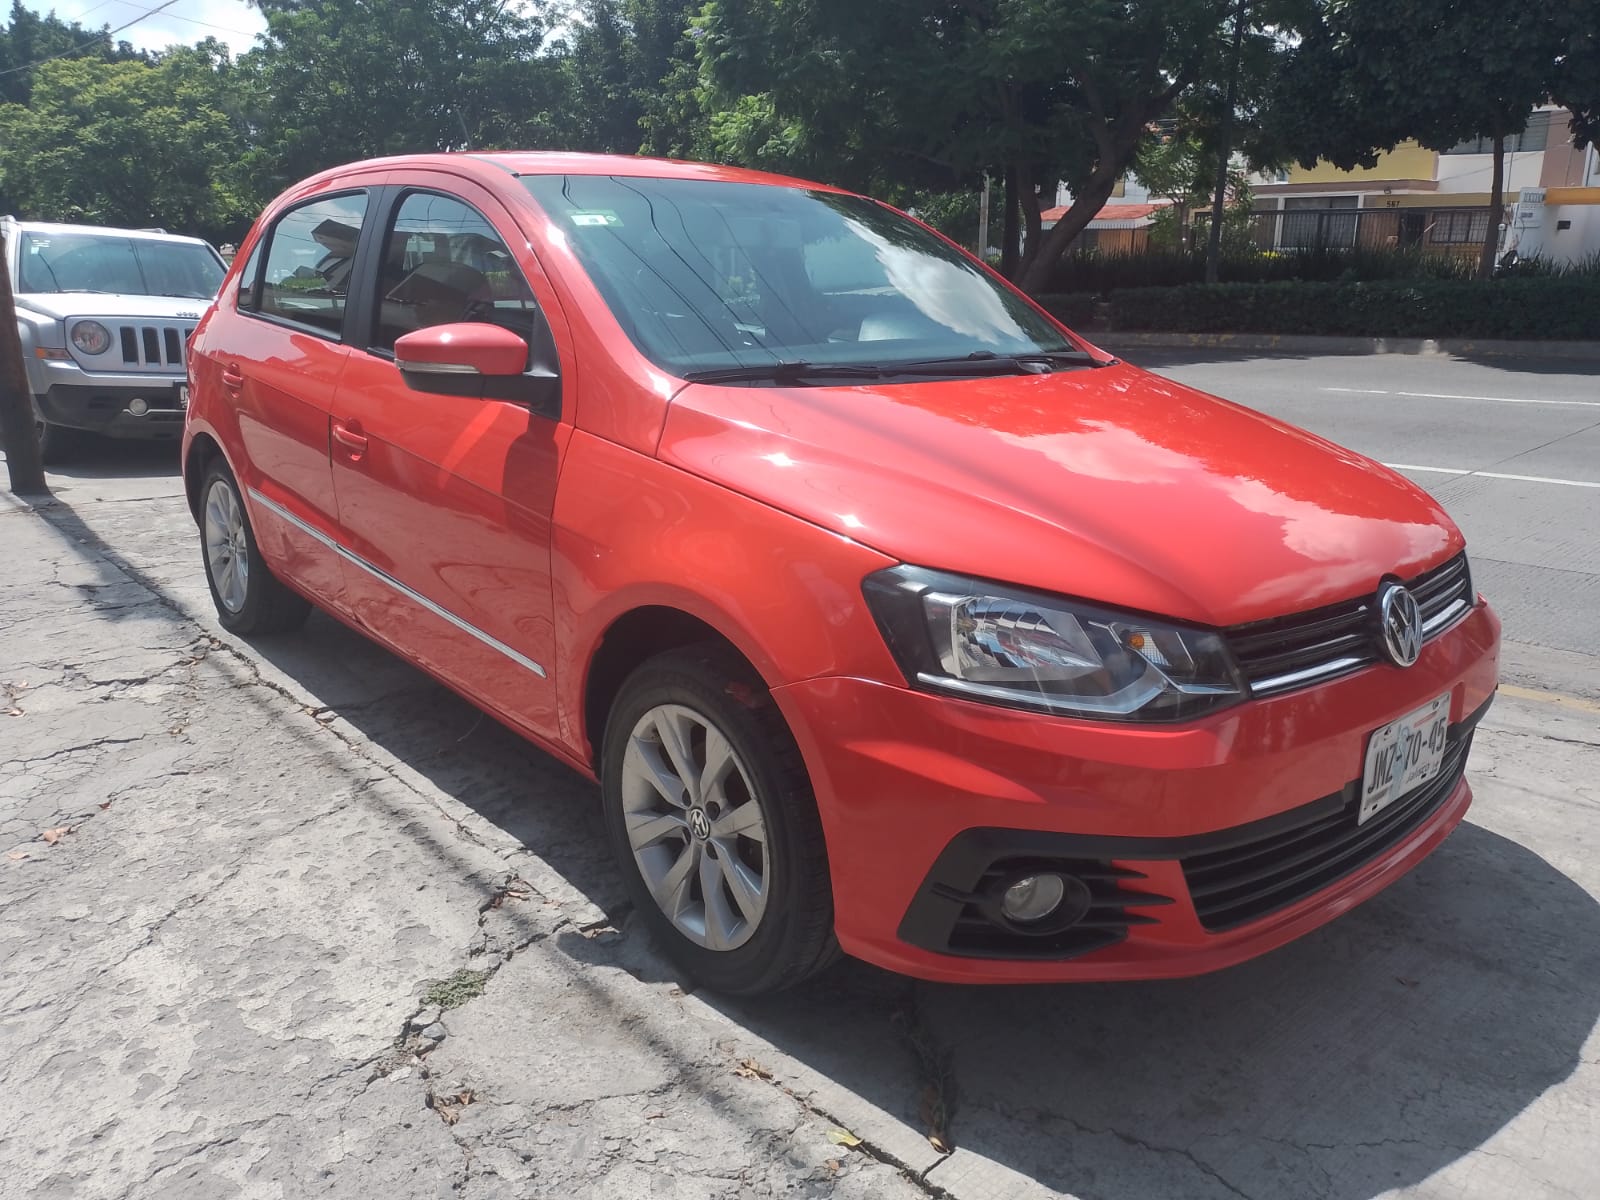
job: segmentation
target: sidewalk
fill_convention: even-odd
[[[404,778],[403,768],[364,755],[348,730],[256,672],[253,665],[69,533],[71,517],[0,508],[0,682],[4,682],[0,822],[0,1196],[95,1198],[546,1196],[644,1197],[670,1172],[679,1196],[810,1194],[887,1198],[923,1195],[891,1166],[827,1140],[834,1123],[780,1090],[759,1065],[762,1041],[671,985],[657,965],[631,949],[642,982],[624,969],[605,915],[546,867],[547,892],[525,881],[540,864],[506,839],[494,847]],[[542,764],[543,781],[575,808],[588,800],[586,787]],[[482,1076],[508,1076],[515,1086],[484,1093]]]
[[[760,1003],[683,993],[633,928],[593,820],[593,788],[362,638],[317,615],[302,634],[243,645],[215,628],[178,482],[168,473],[121,479],[79,472],[42,513],[0,506],[0,1197],[96,1200],[344,1197],[587,1200],[838,1196],[842,1200],[1167,1200],[1586,1197],[1593,1188],[1593,1134],[1600,1108],[1600,705],[1506,688],[1477,737],[1470,819],[1418,870],[1373,901],[1287,949],[1219,975],[1171,983],[976,990],[911,983],[850,963],[807,988]],[[956,1149],[947,1157],[925,1135],[939,1124]]]

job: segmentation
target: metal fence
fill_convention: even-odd
[[[1261,250],[1287,250],[1325,248],[1399,248],[1450,256],[1477,257],[1489,227],[1490,210],[1487,205],[1430,208],[1414,207],[1355,209],[1276,209],[1253,212],[1249,219],[1250,238]],[[1209,212],[1198,212],[1190,235],[1202,245]]]

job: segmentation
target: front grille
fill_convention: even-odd
[[[180,370],[184,367],[185,345],[194,325],[163,324],[159,325],[124,325],[118,330],[122,361],[125,366],[165,371]]]
[[[1346,876],[1404,839],[1443,804],[1463,775],[1472,736],[1472,724],[1454,730],[1438,776],[1405,795],[1361,826],[1355,822],[1360,803],[1360,779],[1338,794],[1307,806],[1287,828],[1279,817],[1234,832],[1240,836],[1224,848],[1183,856],[1180,861],[1199,920],[1208,931],[1217,932],[1251,921],[1295,903]]]
[[[1273,695],[1347,674],[1376,662],[1380,654],[1375,594],[1285,617],[1250,623],[1227,630],[1227,641],[1255,696]],[[1425,642],[1445,630],[1471,608],[1472,591],[1465,554],[1461,554],[1405,583],[1419,603]]]

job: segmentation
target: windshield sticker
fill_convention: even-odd
[[[570,218],[575,226],[620,226],[622,222],[615,212],[607,210],[599,210],[587,212],[575,212],[570,214]]]

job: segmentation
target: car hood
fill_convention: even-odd
[[[1463,539],[1428,493],[1374,461],[1274,419],[1120,363],[1052,374],[845,388],[781,388],[690,385],[671,404],[658,453],[664,460],[903,561],[1214,625],[1227,625],[1300,611],[1374,590],[1384,574],[1408,577],[1455,553]]]
[[[17,306],[60,320],[72,317],[88,316],[118,318],[198,319],[212,300],[181,297],[69,292],[65,293],[26,293],[15,296]]]

